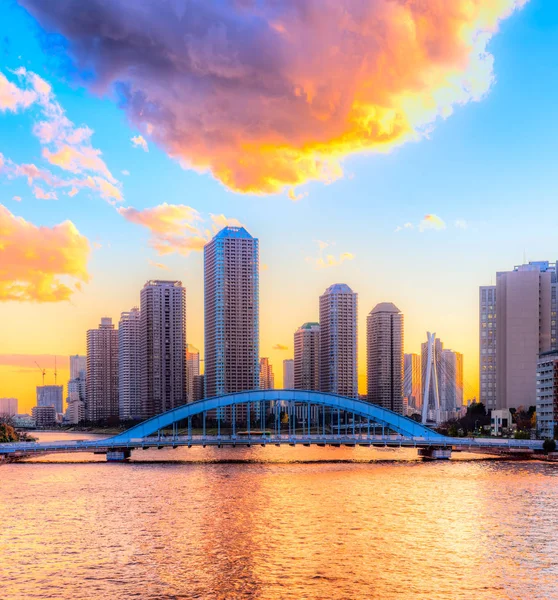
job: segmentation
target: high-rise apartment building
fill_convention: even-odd
[[[55,408],[57,414],[61,414],[64,412],[63,405],[63,386],[55,385],[45,385],[43,386],[36,386],[36,392],[37,406],[42,407],[51,406]]]
[[[140,311],[138,307],[134,307],[128,312],[121,313],[118,332],[119,336],[119,417],[121,421],[137,420],[142,418],[141,393],[141,324]]]
[[[295,389],[294,382],[294,359],[283,359],[283,389]]]
[[[548,261],[534,261],[516,267],[511,271],[496,273],[496,286],[481,286],[479,292],[479,343],[480,399],[488,409],[503,409],[534,405],[536,400],[535,384],[537,358],[540,354],[556,348],[558,335],[557,312],[557,265]]]
[[[15,398],[0,398],[0,416],[5,416],[12,417],[18,414],[18,400]]]
[[[200,374],[200,361],[199,350],[192,345],[188,343],[186,353],[187,378],[188,392],[187,397],[189,402],[193,401],[194,397],[194,378]]]
[[[404,377],[403,392],[404,396],[407,400],[408,409],[414,413],[420,413],[422,406],[422,379],[421,358],[420,354],[408,353],[404,355]]]
[[[442,420],[447,420],[456,416],[457,411],[463,406],[463,354],[447,349],[443,349],[441,362],[442,368],[440,376],[440,401],[442,412]]]
[[[85,379],[87,366],[87,357],[83,355],[72,355],[69,357],[70,363],[70,379]]]
[[[402,312],[392,303],[384,302],[376,305],[367,318],[367,377],[368,381],[367,396],[368,401],[403,415],[403,368],[404,318]]]
[[[88,421],[98,421],[117,418],[119,414],[118,405],[118,332],[115,328],[111,318],[103,317],[97,329],[87,330],[87,363],[86,386],[86,417]]]
[[[319,304],[320,324],[320,391],[333,393],[348,397],[358,397],[357,366],[357,296],[347,284],[334,284],[329,287],[320,298]]]
[[[297,329],[294,335],[294,389],[319,391],[320,387],[320,327],[319,323],[313,322],[307,322]]]
[[[440,422],[442,420],[440,396],[441,384],[443,370],[442,359],[443,344],[439,338],[435,337],[434,333],[428,333],[428,341],[421,344],[421,363],[422,397],[422,408],[423,422],[428,421]]]
[[[140,330],[141,406],[143,418],[148,418],[187,403],[186,332],[186,290],[180,281],[148,280],[140,292]]]
[[[260,389],[275,389],[274,381],[274,377],[273,368],[267,357],[261,357],[260,360]]]
[[[536,396],[536,410],[537,428],[539,437],[554,439],[557,432],[558,422],[558,351],[555,350],[540,354],[537,363]]]
[[[205,361],[204,368],[205,395],[209,397],[259,388],[259,259],[258,240],[250,235],[244,227],[225,227],[204,248]],[[243,418],[238,409],[236,418]],[[230,414],[226,411],[225,418]]]
[[[197,401],[201,400],[205,398],[204,387],[204,375],[196,375],[193,379],[193,395],[192,400]]]

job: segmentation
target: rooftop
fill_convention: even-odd
[[[300,326],[299,329],[303,330],[305,329],[309,330],[320,326],[318,322],[307,322]]]
[[[324,293],[324,294],[352,294],[353,292],[351,288],[347,284],[337,283],[328,287]]]
[[[393,303],[389,302],[383,302],[376,305],[373,309],[370,314],[381,313],[399,313],[401,312]]]
[[[243,227],[237,227],[227,226],[217,233],[214,237],[214,239],[230,238],[245,239],[254,239],[252,235]]]

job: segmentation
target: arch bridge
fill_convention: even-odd
[[[542,450],[542,441],[475,438],[453,438],[442,435],[411,419],[379,406],[357,399],[321,392],[294,390],[253,390],[205,399],[183,405],[147,420],[115,436],[104,439],[67,442],[49,442],[0,444],[0,457],[5,459],[60,452],[91,452],[107,454],[107,460],[126,460],[135,449],[193,446],[218,446],[285,445],[415,447],[424,458],[449,458],[452,449],[494,453],[519,453],[524,455]]]

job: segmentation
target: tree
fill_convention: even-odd
[[[546,454],[550,452],[554,452],[556,449],[556,444],[555,440],[551,439],[545,439],[543,443],[543,449]]]

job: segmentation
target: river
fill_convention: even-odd
[[[421,463],[413,450],[382,451],[363,448],[257,448],[247,449],[188,449],[135,451],[129,464],[108,464],[103,457],[88,455],[53,456],[0,466],[0,596],[1,600],[53,599],[160,600],[200,598],[205,599],[317,600],[338,599],[558,599],[558,464],[481,459],[463,454],[448,462]],[[42,433],[40,439],[62,439],[63,434]],[[68,439],[85,439],[93,436],[64,433]]]

